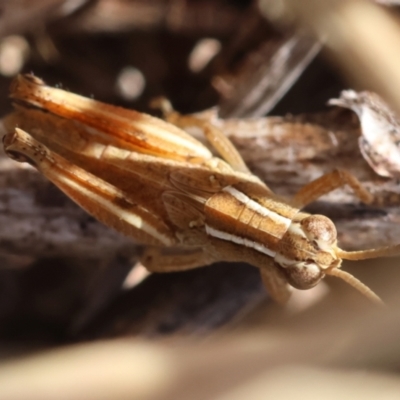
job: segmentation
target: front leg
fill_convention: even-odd
[[[177,126],[183,129],[193,127],[197,127],[201,129],[204,135],[209,142],[225,161],[236,171],[251,174],[246,164],[237,149],[221,130],[217,128],[210,123],[194,116],[188,115],[182,115],[175,111],[169,101],[165,98],[160,97],[152,101],[152,107],[161,109],[166,120],[172,124]]]
[[[280,304],[286,304],[289,299],[291,294],[291,290],[283,273],[270,257],[261,254],[251,249],[246,248],[221,240],[212,238],[209,245],[203,248],[172,248],[146,247],[139,261],[151,272],[162,273],[184,271],[208,265],[216,261],[239,262],[245,262],[253,265],[259,268],[263,284],[266,288],[269,295],[273,300]]]
[[[288,302],[291,295],[291,289],[285,277],[271,259],[270,262],[266,263],[263,268],[260,268],[260,272],[262,281],[268,293],[273,300],[279,304],[284,305]]]
[[[246,173],[251,173],[243,159],[232,143],[222,131],[211,124],[198,118],[191,116],[183,116],[177,113],[173,113],[173,118],[168,118],[167,120],[183,129],[194,126],[203,130],[204,135],[209,142],[225,161],[236,171]]]
[[[221,239],[211,238],[210,241],[211,244],[209,252],[214,252],[213,257],[222,261],[241,262],[245,262],[259,268],[262,280],[263,283],[270,297],[276,302],[280,304],[286,304],[291,296],[291,288],[285,276],[279,266],[278,267],[272,258],[255,250],[226,241]]]
[[[358,179],[348,172],[340,169],[337,169],[324,175],[301,188],[294,197],[292,201],[292,204],[300,209],[313,202],[324,195],[329,193],[340,187],[347,185],[351,187],[357,197],[363,202],[368,204],[372,202],[373,197],[362,185],[358,180]]]

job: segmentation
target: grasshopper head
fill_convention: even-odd
[[[338,268],[341,263],[341,259],[336,255],[337,232],[333,222],[327,217],[320,215],[305,215],[302,219],[292,222],[287,232],[280,242],[280,246],[274,260],[279,265],[282,267],[289,283],[294,287],[300,289],[308,289],[316,285],[325,275],[330,270]]]
[[[327,217],[320,215],[314,215],[300,214],[298,219],[293,221],[282,239],[274,260],[283,270],[289,283],[294,287],[300,289],[308,289],[313,287],[326,275],[335,276],[343,280],[356,289],[374,303],[382,305],[382,301],[374,292],[352,275],[340,269],[342,259],[353,260],[359,260],[386,256],[395,256],[400,254],[400,245],[391,246],[374,249],[348,252],[341,249],[337,246],[337,231],[332,221]]]

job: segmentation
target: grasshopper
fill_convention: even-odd
[[[43,81],[31,75],[17,76],[11,86],[11,96],[17,110],[3,121],[8,132],[3,141],[6,154],[17,161],[30,163],[86,211],[105,224],[145,245],[140,261],[150,272],[164,272],[188,270],[220,261],[246,262],[258,268],[264,284],[272,298],[280,303],[286,303],[290,296],[292,287],[302,289],[312,288],[326,275],[336,276],[344,280],[374,302],[381,303],[380,298],[352,275],[340,269],[342,259],[355,260],[400,254],[400,245],[368,250],[347,252],[338,247],[335,224],[324,215],[312,215],[300,210],[322,196],[344,185],[348,185],[362,202],[369,203],[374,199],[348,171],[335,170],[306,185],[289,201],[275,194],[258,178],[251,173],[236,149],[223,133],[208,123],[167,110],[167,122],[142,113],[109,105],[55,88],[47,87]],[[181,129],[192,124],[200,127],[219,157],[214,156],[208,148]]]

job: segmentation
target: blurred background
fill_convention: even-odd
[[[94,221],[30,167],[10,160],[0,153],[0,399],[263,399],[268,397],[347,398],[397,398],[400,394],[399,365],[398,260],[390,259],[343,265],[384,299],[389,306],[378,310],[351,288],[332,278],[308,292],[296,292],[286,308],[271,303],[254,266],[224,263],[182,273],[149,276],[143,268],[135,265],[136,244]],[[306,182],[338,166],[351,171],[383,198],[379,206],[365,207],[347,191],[334,194],[310,208],[334,219],[344,248],[357,249],[400,243],[398,175],[379,177],[362,156],[357,143],[361,133],[358,118],[349,110],[328,108],[326,102],[347,88],[378,91],[394,110],[400,110],[397,66],[400,61],[400,36],[397,1],[183,0],[1,0],[0,5],[0,110],[3,117],[13,110],[8,94],[10,82],[18,73],[33,73],[50,85],[106,102],[159,116],[149,105],[154,96],[166,96],[180,113],[202,113],[202,118],[217,122],[242,153],[249,166],[280,194],[291,195]],[[398,120],[389,119],[389,130],[399,128]]]

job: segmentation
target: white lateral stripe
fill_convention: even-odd
[[[224,232],[211,227],[206,224],[205,226],[207,234],[216,238],[232,242],[238,244],[243,245],[246,247],[252,248],[256,250],[273,258],[276,253],[268,248],[266,246],[248,239],[244,238]]]
[[[297,235],[303,238],[307,239],[306,235],[305,235],[304,231],[298,222],[294,222],[290,225],[289,230],[289,231],[293,234]]]
[[[247,204],[251,199],[243,193],[239,191],[231,186],[226,186],[228,187],[223,188],[223,192],[224,191],[230,194],[242,203],[247,205]]]
[[[64,176],[58,176],[59,180],[64,182],[67,186],[74,188],[100,205],[110,212],[134,227],[143,231],[160,241],[163,244],[167,246],[173,244],[170,238],[162,234],[156,229],[154,227],[147,223],[140,217],[118,206],[91,192],[84,187],[78,184],[72,180]]]
[[[242,203],[247,207],[261,215],[261,216],[269,218],[273,221],[279,224],[283,224],[287,228],[291,225],[291,220],[276,213],[261,205],[244,194],[231,186],[227,186],[222,190],[230,194],[235,198]]]

